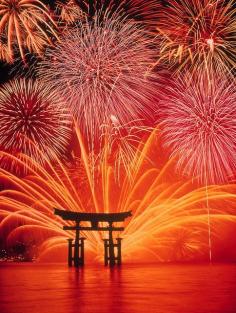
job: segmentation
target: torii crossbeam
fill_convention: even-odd
[[[66,230],[75,230],[75,239],[73,243],[73,239],[68,239],[69,248],[68,251],[68,265],[71,266],[73,261],[75,267],[84,265],[84,242],[85,238],[80,236],[80,231],[108,231],[109,235],[108,239],[104,239],[104,259],[105,265],[109,265],[112,266],[116,264],[119,265],[121,264],[121,238],[116,238],[116,243],[114,243],[112,235],[113,231],[123,231],[124,227],[113,226],[113,223],[124,222],[124,220],[132,215],[131,211],[118,213],[87,213],[67,211],[58,209],[55,209],[55,215],[59,216],[64,220],[68,220],[76,222],[74,226],[64,226],[63,229]],[[82,222],[90,222],[92,226],[84,226],[80,224]],[[108,226],[100,226],[99,223],[102,222],[106,222]]]

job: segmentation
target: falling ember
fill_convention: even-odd
[[[15,154],[25,154],[31,157],[35,160],[43,162],[47,159],[54,159],[65,154],[71,132],[70,127],[71,124],[69,115],[62,106],[62,103],[56,94],[42,83],[21,79],[12,81],[3,85],[0,90],[0,146],[3,151]],[[7,162],[7,167],[16,165],[13,161],[7,161],[7,157],[2,157],[2,165]]]
[[[7,42],[7,52],[0,52],[1,60],[8,62],[13,62],[18,54],[25,62],[27,51],[33,52],[38,55],[42,55],[44,48],[52,43],[52,39],[58,38],[56,30],[56,25],[50,15],[50,13],[45,5],[40,0],[1,0],[0,7],[0,18],[1,22],[0,27],[0,49],[2,50],[5,42]]]
[[[151,134],[142,149],[142,153],[135,156],[133,161],[137,163],[135,176],[132,181],[124,174],[119,185],[116,183],[114,165],[107,163],[106,156],[97,165],[95,180],[91,183],[93,178],[89,169],[88,159],[86,150],[82,143],[80,132],[76,129],[81,151],[81,164],[84,170],[84,179],[88,183],[77,186],[73,174],[76,175],[76,171],[70,172],[59,160],[57,165],[48,164],[48,170],[34,165],[29,176],[22,180],[2,169],[0,169],[0,176],[2,180],[11,182],[11,188],[0,192],[1,216],[0,229],[1,236],[9,246],[17,240],[26,241],[30,238],[39,246],[39,258],[44,259],[53,255],[58,248],[66,246],[66,238],[73,235],[62,230],[62,224],[67,222],[55,217],[53,213],[55,207],[71,211],[86,212],[123,212],[132,210],[134,216],[125,227],[125,232],[119,235],[123,238],[123,256],[126,261],[150,261],[191,260],[200,259],[205,256],[208,250],[207,239],[207,216],[205,208],[205,189],[197,187],[192,181],[182,181],[177,177],[173,177],[173,159],[160,165],[156,161],[156,156],[153,150],[158,136],[155,131]],[[233,212],[235,201],[235,184],[225,186],[209,186],[209,199],[211,206],[212,222],[214,226],[213,237],[217,238],[218,231],[225,221],[236,222]],[[82,235],[87,238],[86,242],[87,256],[89,251],[93,259],[102,260],[103,233],[88,233],[84,231]],[[27,164],[31,168],[30,159]]]
[[[176,79],[174,86],[168,89],[168,93],[164,96],[161,104],[163,111],[159,113],[163,119],[162,123],[163,127],[164,144],[171,150],[172,155],[176,156],[178,160],[177,165],[178,169],[186,174],[194,177],[198,177],[200,181],[206,184],[211,183],[220,183],[233,179],[236,165],[236,106],[235,108],[236,97],[235,82],[231,82],[227,77],[214,75],[210,77],[203,73],[190,78],[186,77]]]
[[[112,114],[110,117],[111,121],[113,124],[114,125],[119,125],[118,120],[115,115]]]
[[[80,125],[81,129],[91,148],[98,142],[101,135],[101,125],[110,123],[111,116],[116,117],[116,123],[121,126],[134,120],[139,121],[144,117],[151,118],[151,113],[156,105],[156,75],[152,74],[149,70],[154,59],[154,53],[150,47],[151,41],[139,24],[114,14],[109,17],[107,13],[102,18],[98,13],[92,22],[81,23],[80,27],[67,31],[59,44],[54,48],[47,50],[46,59],[42,61],[39,69],[40,75],[45,81],[62,95]]]
[[[214,47],[214,40],[211,38],[207,39],[206,41],[210,48],[213,53]]]

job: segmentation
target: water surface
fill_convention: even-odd
[[[124,265],[120,268],[111,269],[102,266],[86,265],[84,269],[69,268],[63,264],[34,264],[30,263],[20,264],[0,264],[0,313],[109,313],[219,313],[236,313],[236,265]]]

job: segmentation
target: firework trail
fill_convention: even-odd
[[[162,17],[157,21],[156,30],[162,41],[160,49],[160,61],[173,65],[175,69],[180,70],[185,68],[197,71],[200,68],[204,68],[210,71],[217,68],[226,69],[230,72],[235,68],[236,37],[234,30],[236,26],[234,1],[204,0],[182,0],[178,1],[174,0],[169,2],[168,7],[164,7],[160,13]]]
[[[70,107],[83,132],[88,139],[90,146],[99,141],[101,134],[101,125],[108,124],[111,116],[115,116],[119,125],[125,125],[133,120],[139,120],[144,116],[151,116],[151,111],[156,104],[156,86],[154,74],[149,73],[149,68],[154,59],[154,53],[150,46],[151,42],[145,34],[142,28],[135,23],[117,15],[100,17],[98,12],[93,22],[83,23],[78,27],[68,31],[54,49],[49,49],[46,54],[46,58],[42,61],[39,70],[39,75],[62,95]]]
[[[129,176],[131,180],[136,169],[135,168],[136,163],[132,160],[136,160],[136,156],[142,149],[141,145],[143,141],[144,136],[152,132],[153,128],[146,126],[142,126],[142,121],[133,121],[124,125],[119,125],[118,121],[114,115],[109,118],[111,119],[110,124],[102,125],[101,146],[99,158],[108,157],[108,162],[114,165],[116,169],[117,175],[117,179],[119,182],[120,170],[122,168],[124,168],[127,176]]]
[[[109,164],[105,157],[97,168],[95,182],[91,184],[92,177],[89,170],[89,163],[88,154],[81,140],[80,130],[76,129],[80,144],[81,156],[80,168],[83,164],[83,178],[88,182],[77,187],[77,174],[74,170],[71,174],[58,158],[57,164],[48,163],[47,170],[40,165],[30,164],[30,159],[26,164],[29,168],[30,175],[22,180],[2,169],[0,171],[0,179],[11,183],[11,188],[0,191],[0,232],[6,243],[10,245],[17,241],[26,242],[32,239],[40,248],[40,257],[54,253],[57,247],[65,247],[67,236],[73,236],[72,232],[67,233],[61,229],[66,222],[53,215],[53,208],[56,207],[78,212],[119,212],[132,210],[133,216],[131,220],[127,221],[126,228],[122,235],[123,239],[123,256],[126,261],[136,258],[136,261],[145,260],[147,255],[156,261],[183,260],[197,259],[207,253],[206,230],[207,220],[204,208],[205,196],[205,189],[196,187],[191,181],[184,182],[173,176],[173,161],[163,162],[163,166],[155,164],[156,152],[153,148],[158,134],[154,131],[143,146],[142,153],[136,156],[137,169],[136,174],[132,182],[124,174],[121,184],[116,184],[114,164]],[[225,186],[209,186],[209,197],[211,201],[214,230],[213,235],[217,237],[218,226],[225,221],[231,221],[235,223],[234,207],[235,199],[235,184]],[[86,247],[96,259],[102,260],[103,233],[83,232],[87,239]],[[224,209],[222,212],[222,203],[224,203]]]
[[[13,62],[17,54],[19,53],[22,59],[25,61],[27,50],[41,56],[45,46],[52,44],[52,38],[57,38],[56,25],[50,15],[50,13],[45,5],[40,0],[1,0],[0,7],[0,29],[1,43],[0,45],[1,51],[0,55],[2,60],[8,62]]]
[[[70,130],[71,124],[69,115],[62,106],[62,104],[56,93],[52,91],[40,82],[35,82],[31,80],[20,79],[12,81],[3,85],[0,89],[0,144],[1,150],[15,154],[26,154],[34,159],[42,162],[46,158],[54,159],[55,155],[61,156],[65,153],[70,137]],[[8,165],[12,163],[7,161]]]

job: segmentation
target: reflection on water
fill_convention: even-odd
[[[120,268],[111,269],[100,266],[87,266],[83,269],[68,268],[62,264],[51,265],[41,264],[0,264],[0,313],[7,313],[91,313],[117,313],[137,313],[141,312],[156,313],[236,313],[236,265],[124,265]]]

